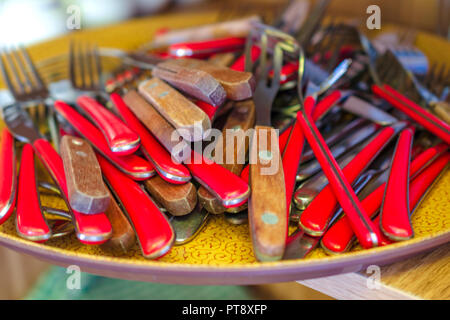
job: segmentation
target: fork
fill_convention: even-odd
[[[20,106],[28,102],[45,100],[48,96],[48,91],[46,86],[40,77],[26,50],[22,47],[20,50],[22,54],[22,59],[18,52],[14,51],[10,54],[15,57],[15,63],[21,71],[24,81],[20,77],[18,72],[11,57],[5,54],[5,58],[8,64],[3,63],[3,56],[0,60],[0,69],[5,82],[18,102],[3,108],[2,113],[3,118],[9,130],[14,137],[20,141],[30,143],[38,156],[62,191],[67,205],[70,209],[69,203],[67,200],[67,185],[63,166],[61,158],[48,141],[42,138],[30,117]],[[110,236],[112,231],[109,221],[104,213],[96,215],[85,215],[71,209],[72,220],[76,228],[77,236],[83,243],[92,244],[98,244],[106,241]],[[9,69],[14,79],[15,84],[14,86],[8,71]],[[17,200],[17,207],[20,201],[28,201],[23,197]],[[41,215],[41,212],[35,212],[35,216]],[[33,188],[38,188],[35,184]],[[23,225],[27,222],[22,221]]]
[[[77,44],[71,41],[69,51],[69,77],[73,88],[82,93],[76,100],[77,104],[90,119],[98,126],[106,140],[112,152],[122,155],[127,155],[135,152],[139,147],[140,141],[139,136],[126,125],[119,118],[90,96],[84,94],[92,93],[96,96],[101,96],[107,101],[108,97],[103,95],[105,91],[101,81],[102,71],[99,53],[96,45],[83,44]]]

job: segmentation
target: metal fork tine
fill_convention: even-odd
[[[19,70],[23,77],[25,81],[25,84],[27,88],[30,92],[33,90],[33,84],[31,79],[26,69],[27,69],[24,65],[23,61],[19,54],[17,50],[12,50],[11,53],[15,60]]]
[[[16,97],[19,95],[18,94],[8,74],[3,58],[6,54],[3,49],[0,49],[0,68],[2,75],[3,78],[8,88],[14,97]]]
[[[92,50],[93,52],[94,65],[94,69],[96,73],[96,77],[97,81],[96,88],[99,91],[102,85],[101,78],[102,73],[102,69],[100,57],[97,45],[94,45]]]
[[[93,60],[93,52],[92,52],[90,44],[86,44],[86,50],[84,54],[84,57],[87,68],[86,89],[91,90],[95,90],[96,86],[96,80],[94,79]]]
[[[36,84],[38,85],[39,89],[45,90],[46,92],[46,86],[41,77],[30,57],[27,51],[24,46],[19,46],[19,50],[21,51],[22,55],[23,56],[29,71],[31,71],[31,74]]]
[[[6,50],[5,53],[5,57],[8,65],[13,77],[14,81],[18,88],[17,93],[19,94],[17,95],[25,94],[25,89],[19,75],[18,71],[14,62],[12,58],[9,50]]]
[[[73,87],[76,87],[76,81],[75,66],[76,62],[74,48],[74,42],[75,41],[71,40],[69,46],[69,77]]]
[[[86,86],[85,75],[85,61],[83,53],[83,49],[81,44],[78,44],[77,49],[75,49],[77,54],[78,68],[81,80],[80,86],[81,87],[79,88],[84,90]]]

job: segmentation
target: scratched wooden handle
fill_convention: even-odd
[[[253,100],[250,99],[238,102],[235,102],[232,110],[226,121],[222,131],[222,139],[219,139],[215,149],[215,162],[222,164],[223,167],[237,175],[241,173],[244,165],[246,153],[248,149],[248,142],[245,137],[245,133],[248,129],[253,127],[255,122],[255,106]],[[242,207],[226,209],[222,204],[221,200],[219,199],[203,187],[200,187],[198,191],[199,200],[205,210],[214,214],[219,214],[228,211],[239,212],[247,206]]]
[[[106,242],[101,245],[102,249],[113,251],[118,250],[125,253],[135,244],[136,240],[136,236],[133,228],[126,216],[122,211],[120,207],[112,195],[110,195],[110,199],[108,208],[106,209],[105,213],[112,226],[113,231],[110,239]]]
[[[283,255],[286,243],[287,232],[286,193],[283,168],[278,143],[278,137],[276,132],[273,128],[269,127],[256,126],[254,135],[252,141],[250,156],[250,174],[251,188],[252,192],[249,201],[249,221],[254,253],[257,259],[261,261],[269,261],[280,260]]]
[[[171,63],[167,62],[159,63],[156,68],[152,72],[153,76],[157,77],[166,81],[176,88],[196,98],[215,106],[220,106],[225,102],[226,96],[225,90],[219,82],[209,74],[207,72],[197,69],[193,69]]]
[[[182,138],[178,136],[173,126],[168,123],[166,119],[159,114],[152,105],[145,100],[136,90],[131,90],[124,95],[123,99],[127,105],[136,116],[153,135],[172,155],[176,154],[180,161],[187,159],[190,155],[191,151],[189,145],[185,143],[182,148],[179,148]]]
[[[252,97],[255,86],[256,83],[252,73],[238,71],[225,67],[216,65],[210,62],[196,59],[177,59],[165,62],[158,65],[163,65],[167,64],[180,66],[200,70],[209,74],[221,84],[225,90],[228,99],[238,101],[247,99]]]
[[[94,151],[88,142],[82,139],[68,135],[66,135],[61,138],[60,152],[63,162],[65,175],[67,183],[68,195],[69,202],[72,208],[80,212],[87,214],[93,214],[103,212],[108,208],[110,199],[109,193],[103,182],[102,177],[101,170],[95,155]]]
[[[175,127],[183,138],[189,141],[197,141],[202,140],[206,130],[210,129],[211,125],[209,117],[193,103],[187,98],[160,79],[153,78],[140,84],[138,89],[140,94],[151,103],[154,108],[171,124]]]
[[[193,211],[197,202],[197,194],[195,186],[191,182],[180,185],[177,185],[169,183],[158,176],[153,177],[144,182],[145,187],[154,199],[159,203],[171,214],[175,216],[180,216],[188,214]]]

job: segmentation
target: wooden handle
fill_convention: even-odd
[[[288,221],[286,203],[286,195],[284,175],[278,143],[277,133],[273,128],[269,127],[256,126],[252,142],[250,157],[250,177],[252,193],[249,202],[249,219],[254,253],[257,259],[261,261],[267,261],[280,260],[283,255],[286,243]]]
[[[112,152],[122,155],[126,155],[134,153],[139,147],[140,140],[138,135],[128,127],[112,113],[94,99],[88,96],[80,96],[77,100],[77,104],[86,112],[103,134]]]
[[[114,92],[110,97],[120,115],[129,126],[137,133],[138,133],[141,139],[141,149],[149,161],[153,164],[159,175],[170,183],[179,184],[185,183],[190,180],[191,176],[187,168],[181,164],[174,162],[170,154],[145,127],[133,113],[126,104],[120,95]]]
[[[228,67],[232,64],[235,59],[235,55],[233,53],[229,52],[227,53],[219,53],[215,54],[208,59],[209,62],[216,65],[224,67]]]
[[[163,117],[177,129],[182,137],[189,141],[195,141],[202,140],[206,130],[211,129],[211,124],[208,116],[193,103],[163,81],[157,78],[153,78],[140,84],[138,90],[154,107]]]
[[[83,139],[78,138],[68,135],[66,135],[61,138],[60,152],[63,162],[65,175],[67,184],[69,202],[72,208],[80,212],[87,214],[94,214],[103,212],[108,208],[110,199],[109,193],[103,182],[101,170],[95,155],[94,151],[88,142]]]
[[[252,73],[233,70],[233,69],[216,65],[207,61],[192,59],[177,59],[175,60],[171,60],[157,65],[160,66],[175,65],[189,68],[203,71],[209,74],[214,78],[222,85],[226,92],[227,99],[238,101],[252,98],[256,83]]]
[[[144,185],[151,195],[159,203],[171,214],[175,216],[180,216],[188,214],[193,211],[197,202],[197,194],[196,189],[192,183],[187,183],[180,185],[171,184],[164,180],[158,176],[152,178],[145,181]]]
[[[120,207],[112,195],[110,195],[109,205],[105,212],[107,217],[111,223],[113,231],[110,239],[106,242],[101,245],[101,248],[106,250],[113,251],[120,251],[125,254],[136,242],[136,238],[135,233],[132,226],[126,216],[122,211]]]
[[[17,195],[18,197],[16,211],[16,230],[21,237],[32,241],[41,242],[48,240],[51,236],[52,232],[45,219],[41,210],[39,196],[36,181],[34,154],[32,146],[29,144],[25,144],[22,150],[20,171],[19,176],[19,186]]]
[[[72,220],[74,224],[78,238],[82,243],[95,245],[100,244],[108,240],[112,233],[111,225],[105,214],[101,213],[93,215],[86,215],[73,209],[71,209]],[[67,204],[69,205],[68,200],[68,195],[67,186],[62,159],[54,149],[49,142],[43,139],[37,139],[33,144],[34,149],[42,162],[51,175],[53,179],[58,185]]]
[[[1,133],[0,156],[0,175],[2,178],[2,182],[0,185],[0,224],[4,223],[10,216],[14,209],[16,200],[17,179],[16,178],[16,159],[14,147],[14,139],[8,129],[4,128]]]
[[[55,108],[62,117],[71,124],[80,135],[91,143],[93,147],[110,161],[124,173],[137,180],[144,180],[152,176],[156,173],[151,163],[140,157],[134,154],[122,156],[117,155],[111,151],[105,139],[101,133],[90,121],[85,118],[74,109],[72,107],[61,101],[55,101]]]
[[[131,90],[124,95],[123,99],[127,105],[136,116],[142,123],[152,134],[173,156],[176,151],[176,155],[178,156],[180,161],[184,160],[190,157],[190,146],[186,143],[179,151],[177,148],[183,139],[177,134],[174,127],[163,117],[157,112],[153,106],[149,103],[135,90]],[[172,136],[179,138],[177,139],[172,139]]]
[[[409,197],[409,165],[411,158],[411,152],[414,134],[414,128],[407,128],[400,133],[395,150],[386,187],[384,199],[380,213],[381,229],[386,236],[396,241],[410,239],[413,235],[413,231],[409,217],[410,216]]]
[[[164,62],[158,64],[152,72],[152,75],[166,81],[179,90],[184,92],[189,95],[208,103],[216,107],[221,105],[225,102],[226,96],[225,90],[219,82],[209,74],[204,71],[190,68],[168,62]]]
[[[255,120],[255,106],[252,100],[250,99],[244,101],[236,102],[222,130],[222,139],[219,140],[215,148],[215,161],[234,174],[239,175],[243,169],[246,153],[248,149],[248,144],[245,137],[245,132],[254,126]],[[221,200],[216,197],[202,186],[198,191],[199,200],[204,208],[209,212],[215,214],[219,214],[225,212],[226,208],[222,206]]]

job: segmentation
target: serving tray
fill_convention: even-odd
[[[0,244],[17,251],[22,252],[61,266],[76,265],[83,271],[105,276],[134,280],[186,284],[253,284],[299,280],[342,273],[355,272],[373,264],[382,265],[405,259],[413,255],[433,248],[450,241],[450,170],[447,170],[433,187],[414,214],[412,219],[415,235],[413,239],[383,247],[363,251],[358,245],[351,252],[336,256],[327,256],[321,248],[314,249],[305,259],[263,263],[257,262],[253,255],[251,241],[247,225],[231,225],[221,216],[210,216],[206,225],[194,240],[181,246],[175,246],[168,254],[157,261],[146,260],[141,254],[137,244],[127,254],[106,251],[97,246],[89,246],[81,244],[74,235],[50,240],[43,244],[34,243],[17,237],[14,222],[14,215],[0,227]],[[162,26],[184,27],[190,25],[214,21],[214,16],[203,14],[191,14],[180,19],[180,15],[175,15],[142,19],[107,28],[78,32],[76,38],[94,42],[103,47],[118,47],[124,49],[131,49],[148,40],[150,34]],[[35,61],[41,61],[38,65],[47,81],[64,78],[64,73],[53,73],[45,68],[50,65],[54,66],[61,62],[61,55],[68,49],[69,37],[64,37],[30,48],[30,52]],[[50,195],[43,195],[41,199],[44,206],[64,208],[64,204],[61,199]],[[449,44],[445,40],[419,35],[419,44],[426,45],[428,40],[448,48]]]

